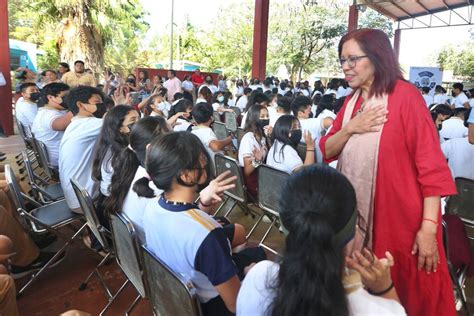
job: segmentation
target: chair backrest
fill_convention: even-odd
[[[51,167],[49,157],[47,150],[46,145],[42,142],[33,137],[32,139],[33,147],[39,163],[41,167],[45,173],[49,178],[53,178],[53,174],[51,170]]]
[[[300,158],[304,161],[306,157],[306,144],[302,143],[299,143],[297,146],[296,150]]]
[[[231,106],[230,109],[232,109],[235,113],[238,118],[241,114],[241,110],[240,108],[235,106]]]
[[[237,116],[235,112],[225,112],[225,124],[228,130],[229,130],[236,133],[238,125],[237,122]]]
[[[22,153],[22,157],[24,164],[25,168],[27,172],[28,177],[30,184],[36,183],[36,177],[33,170],[30,160],[25,148],[25,150],[22,150],[21,155]]]
[[[237,139],[239,147],[240,147],[240,143],[242,138],[245,134],[245,132],[243,128],[238,127],[237,130]]]
[[[117,263],[118,263],[124,273],[137,290],[142,297],[146,297],[145,286],[144,287],[141,253],[137,235],[132,223],[125,214],[120,213],[110,215],[110,220],[114,246]]]
[[[82,188],[84,187],[78,183],[76,179],[72,178],[70,181],[81,208],[84,213],[88,226],[94,235],[98,240],[103,248],[108,251],[110,250],[110,246],[105,233],[106,230],[103,226],[98,219],[95,207],[92,199],[86,189]]]
[[[15,116],[15,121],[20,135],[24,142],[26,147],[31,149],[32,145],[31,142],[32,134],[31,130],[28,126],[24,126]]]
[[[453,196],[449,197],[446,207],[447,213],[457,215],[464,220],[470,221],[474,225],[474,181],[469,179],[461,178],[456,178],[455,181],[458,193],[458,195]]]
[[[164,263],[146,248],[146,246],[142,246],[145,277],[148,290],[148,297],[155,315],[178,315],[197,316],[202,315],[199,302],[197,296],[196,290],[191,281],[173,271]]]
[[[224,193],[234,199],[241,202],[246,203],[247,197],[245,189],[243,176],[241,168],[236,160],[218,153],[214,156],[215,161],[215,165],[216,175],[219,175],[228,170],[231,171],[231,174],[237,176],[235,183],[235,188],[225,191]]]
[[[267,165],[260,165],[258,171],[258,196],[259,206],[264,210],[274,215],[278,216],[280,209],[279,205],[279,201],[283,194],[282,190],[283,186],[288,178],[289,174],[280,170],[274,168]]]
[[[215,122],[221,122],[221,118],[219,113],[217,111],[213,111],[213,117]]]
[[[214,121],[213,126],[213,130],[216,135],[217,139],[221,140],[227,137],[227,131],[226,127],[224,123]]]
[[[5,170],[5,177],[15,205],[16,209],[20,208],[25,209],[25,206],[24,201],[18,181],[13,171],[12,167],[8,164],[4,166]]]

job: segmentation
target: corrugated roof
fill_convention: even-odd
[[[357,4],[366,5],[375,10],[396,21],[399,21],[414,18],[450,10],[470,5],[474,5],[474,0],[396,0],[392,1],[376,0],[357,0]]]

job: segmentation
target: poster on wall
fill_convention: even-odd
[[[440,68],[436,67],[410,67],[409,79],[417,88],[428,87],[431,89],[430,94],[434,94],[434,89],[436,85],[441,85],[442,81],[443,73]]]

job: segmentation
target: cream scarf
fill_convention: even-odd
[[[360,134],[355,134],[350,137],[339,156],[337,168],[340,171],[349,179],[355,190],[357,200],[358,220],[355,236],[353,242],[353,250],[361,250],[364,245],[372,250],[372,236],[374,201],[380,136],[383,128],[383,124],[378,131]],[[354,108],[361,93],[361,89],[358,89],[351,98],[346,107],[343,118],[343,127],[350,121]],[[361,111],[368,109],[372,107],[382,105],[386,108],[388,97],[385,93],[382,97],[373,97],[367,100],[361,107]],[[359,116],[360,110],[357,114]]]

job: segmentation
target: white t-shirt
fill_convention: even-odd
[[[339,86],[336,93],[336,99],[338,99],[346,96],[347,94],[347,89],[342,86]]]
[[[246,107],[248,102],[248,97],[246,95],[242,95],[238,100],[236,104],[236,106],[242,110],[242,111],[245,110]]]
[[[426,94],[424,94],[422,95],[424,100],[425,100],[426,106],[428,107],[436,102],[434,102],[434,97],[432,95]]]
[[[244,87],[242,86],[236,86],[234,90],[234,94],[236,97],[239,96],[243,95]]]
[[[41,107],[39,109],[32,126],[32,132],[36,139],[44,143],[46,147],[51,165],[55,167],[58,167],[59,150],[62,137],[63,137],[64,131],[57,131],[52,129],[52,125],[55,119],[61,117],[68,112]]]
[[[435,94],[433,98],[433,103],[438,104],[446,104],[448,99],[447,95],[445,94]]]
[[[218,111],[219,108],[224,106],[224,105],[217,102],[213,103],[212,106],[214,111]]]
[[[337,92],[337,91],[332,89],[327,89],[324,93],[324,95],[333,94],[335,94],[336,96]]]
[[[246,120],[247,120],[247,116],[248,112],[244,112],[246,113],[243,113],[240,127],[243,129],[245,128]]]
[[[263,260],[252,267],[243,280],[237,299],[236,306],[236,316],[263,316],[268,315],[267,311],[273,300],[275,295],[272,287],[275,281],[278,277],[279,268],[278,264],[267,260]],[[402,307],[397,301],[371,295],[361,287],[347,295],[349,315],[353,316],[382,315],[407,315]]]
[[[79,118],[75,117],[66,129],[61,141],[59,153],[59,165],[60,181],[67,204],[72,209],[79,208],[80,206],[69,179],[75,178],[81,186],[85,188],[93,198],[96,192],[96,184],[92,178],[92,169],[94,148],[104,120],[93,117],[83,117]]]
[[[174,126],[173,131],[177,132],[180,131],[187,131],[188,128],[191,123],[184,119],[180,118],[178,118],[176,122],[178,123],[178,124]]]
[[[448,164],[452,172],[453,178],[461,177],[469,179],[474,180],[474,145],[470,144],[467,137],[462,138],[456,138],[446,141],[441,144],[441,148],[445,156],[448,160]]]
[[[222,151],[216,152],[215,152],[211,149],[209,145],[211,141],[217,140],[217,138],[214,132],[210,127],[204,126],[194,126],[191,132],[199,138],[205,147],[211,158],[213,162],[214,161],[214,157],[216,153],[222,153]]]
[[[295,149],[289,145],[284,146],[282,152],[281,149],[283,144],[280,141],[276,140],[268,152],[266,164],[277,169],[281,170],[290,174],[303,165],[303,161],[302,160]]]
[[[471,108],[474,108],[474,97],[469,100],[469,104]]]
[[[17,101],[15,107],[15,115],[18,120],[22,125],[31,129],[33,123],[38,111],[38,108],[36,104],[27,100],[22,97],[20,97]],[[26,136],[30,136],[32,135],[28,135]]]
[[[101,176],[102,180],[100,182],[100,192],[105,196],[109,196],[110,194],[110,185],[112,181],[113,172],[112,162],[110,158],[111,154],[110,150],[108,150],[102,162],[101,169]]]
[[[315,142],[315,154],[316,162],[321,163],[323,160],[322,154],[319,148],[319,142],[322,137],[323,132],[325,131],[323,126],[324,118],[331,116],[328,113],[323,115],[324,110],[317,118],[301,119],[300,122],[301,126],[302,134],[301,142],[304,143],[304,132],[308,130],[311,134]],[[335,114],[331,112],[327,111],[333,114]]]
[[[193,83],[191,81],[187,80],[186,80],[182,82],[182,87],[184,90],[191,91],[193,90]]]
[[[151,202],[157,202],[157,200],[163,191],[157,188],[151,180],[149,183],[149,187],[154,191],[156,198],[151,198],[141,197],[133,190],[133,186],[137,180],[138,180],[148,175],[146,171],[142,166],[139,166],[136,172],[133,180],[123,204],[122,211],[132,222],[136,231],[141,242],[145,242],[145,238],[143,226],[143,215],[147,205]]]
[[[201,103],[207,103],[207,100],[200,97],[199,96],[196,100],[196,104]]]
[[[252,157],[254,148],[261,148],[266,146],[265,144],[265,140],[263,137],[260,143],[257,141],[253,133],[251,132],[247,132],[242,138],[240,143],[238,155],[238,159],[240,166],[244,167],[244,158],[247,157]]]
[[[469,100],[465,94],[463,93],[465,92],[461,92],[459,95],[454,98],[454,100],[453,105],[454,103],[455,108],[464,108],[464,103],[468,102]]]
[[[442,122],[442,128],[439,132],[440,137],[444,139],[462,138],[467,136],[468,134],[468,128],[464,126],[464,124],[463,120],[457,117],[452,117]]]
[[[199,87],[198,92],[199,94],[199,92],[204,86],[209,88],[212,94],[216,93],[218,91],[218,87],[213,84],[209,84],[205,83],[203,84]]]
[[[274,127],[274,126],[276,122],[281,116],[286,115],[283,113],[275,112],[274,114],[269,117],[270,121],[269,125],[273,127]]]

